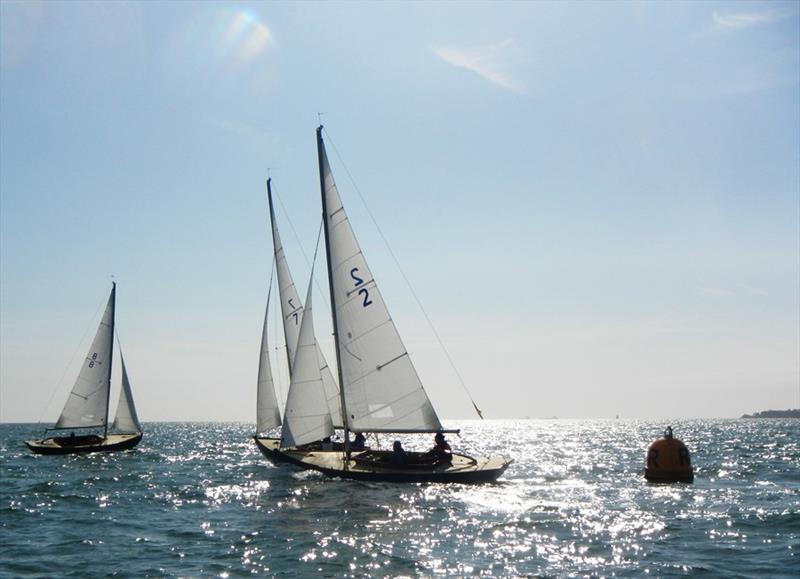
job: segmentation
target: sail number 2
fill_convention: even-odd
[[[358,294],[363,296],[362,306],[366,307],[374,303],[369,298],[368,289],[364,287],[358,290]],[[350,270],[350,276],[355,282],[353,286],[357,288],[364,284],[364,280],[355,274],[359,271],[357,267]]]

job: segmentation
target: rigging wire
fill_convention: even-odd
[[[85,329],[75,350],[55,386],[52,390],[48,401],[44,407],[37,420],[37,424],[41,423],[42,418],[49,408],[56,393],[60,388],[66,375],[73,363],[78,353],[82,348],[86,336],[93,325],[93,323],[96,319],[99,312],[106,302],[101,301],[100,304]]]
[[[318,234],[317,244],[314,255],[314,261],[310,262],[291,219],[283,203],[281,198],[277,193],[273,193],[273,196],[278,198],[279,203],[287,221],[288,221],[295,240],[300,250],[306,264],[309,269],[313,272],[314,265],[319,245],[319,236]],[[323,290],[317,278],[313,278],[314,285],[321,295],[326,295],[327,289]],[[328,316],[332,315],[328,301],[329,300],[322,300],[326,308]],[[321,219],[320,224],[320,231],[322,231],[323,223]]]
[[[320,240],[322,235],[324,222],[320,219],[320,225],[318,230],[318,234],[316,242],[314,254],[311,266],[311,275],[313,276],[314,267],[315,265],[320,243]]]
[[[409,289],[435,337],[446,357],[478,416],[482,419],[484,419],[482,411],[480,410],[472,396],[465,382],[427,312],[400,264],[398,259],[369,207],[366,201],[329,134],[327,130],[323,127],[326,136],[353,186],[391,256],[395,264]]]

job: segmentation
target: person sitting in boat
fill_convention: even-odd
[[[321,442],[321,447],[323,451],[331,451],[334,449],[334,445],[332,441],[330,436],[326,436],[328,437],[323,438]]]
[[[442,463],[452,463],[452,450],[443,433],[439,431],[435,436],[435,444],[431,451],[431,452],[436,458],[437,462]]]
[[[354,450],[365,450],[365,436],[361,433],[357,433],[351,447],[353,451]]]
[[[394,465],[405,465],[408,461],[408,457],[406,452],[403,448],[401,443],[399,440],[395,440],[393,444],[393,450],[389,457],[389,462]]]

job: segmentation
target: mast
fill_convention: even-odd
[[[108,432],[108,424],[110,400],[111,382],[111,371],[113,363],[113,351],[115,328],[115,317],[116,283],[112,281],[112,287],[111,298],[112,304],[111,327],[111,345],[108,364],[107,393],[105,418],[104,431],[104,438],[107,438]]]
[[[340,347],[335,300],[334,296],[333,273],[331,267],[331,253],[329,235],[328,213],[326,200],[325,179],[323,164],[323,155],[322,124],[316,130],[321,195],[322,199],[323,226],[324,230],[329,288],[336,358],[342,416],[344,431],[344,443],[345,451],[348,461],[350,456],[349,423],[344,390]]]
[[[277,248],[275,245],[275,215],[271,189],[271,176],[267,181],[268,203],[269,205],[271,229],[273,241],[273,249],[276,261],[277,263]],[[290,380],[291,378],[293,369],[292,368],[292,362],[290,355],[286,330],[286,321],[284,318],[282,325],[283,329],[287,362]],[[280,276],[279,278],[279,286],[280,284]],[[279,288],[279,295],[280,293],[280,286]],[[279,296],[279,302],[280,300],[280,294]]]

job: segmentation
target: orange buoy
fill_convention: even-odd
[[[672,427],[670,426],[664,431],[664,436],[658,439],[649,447],[647,455],[647,466],[645,470],[645,479],[653,482],[692,482],[694,477],[688,449],[682,441],[673,437]]]

